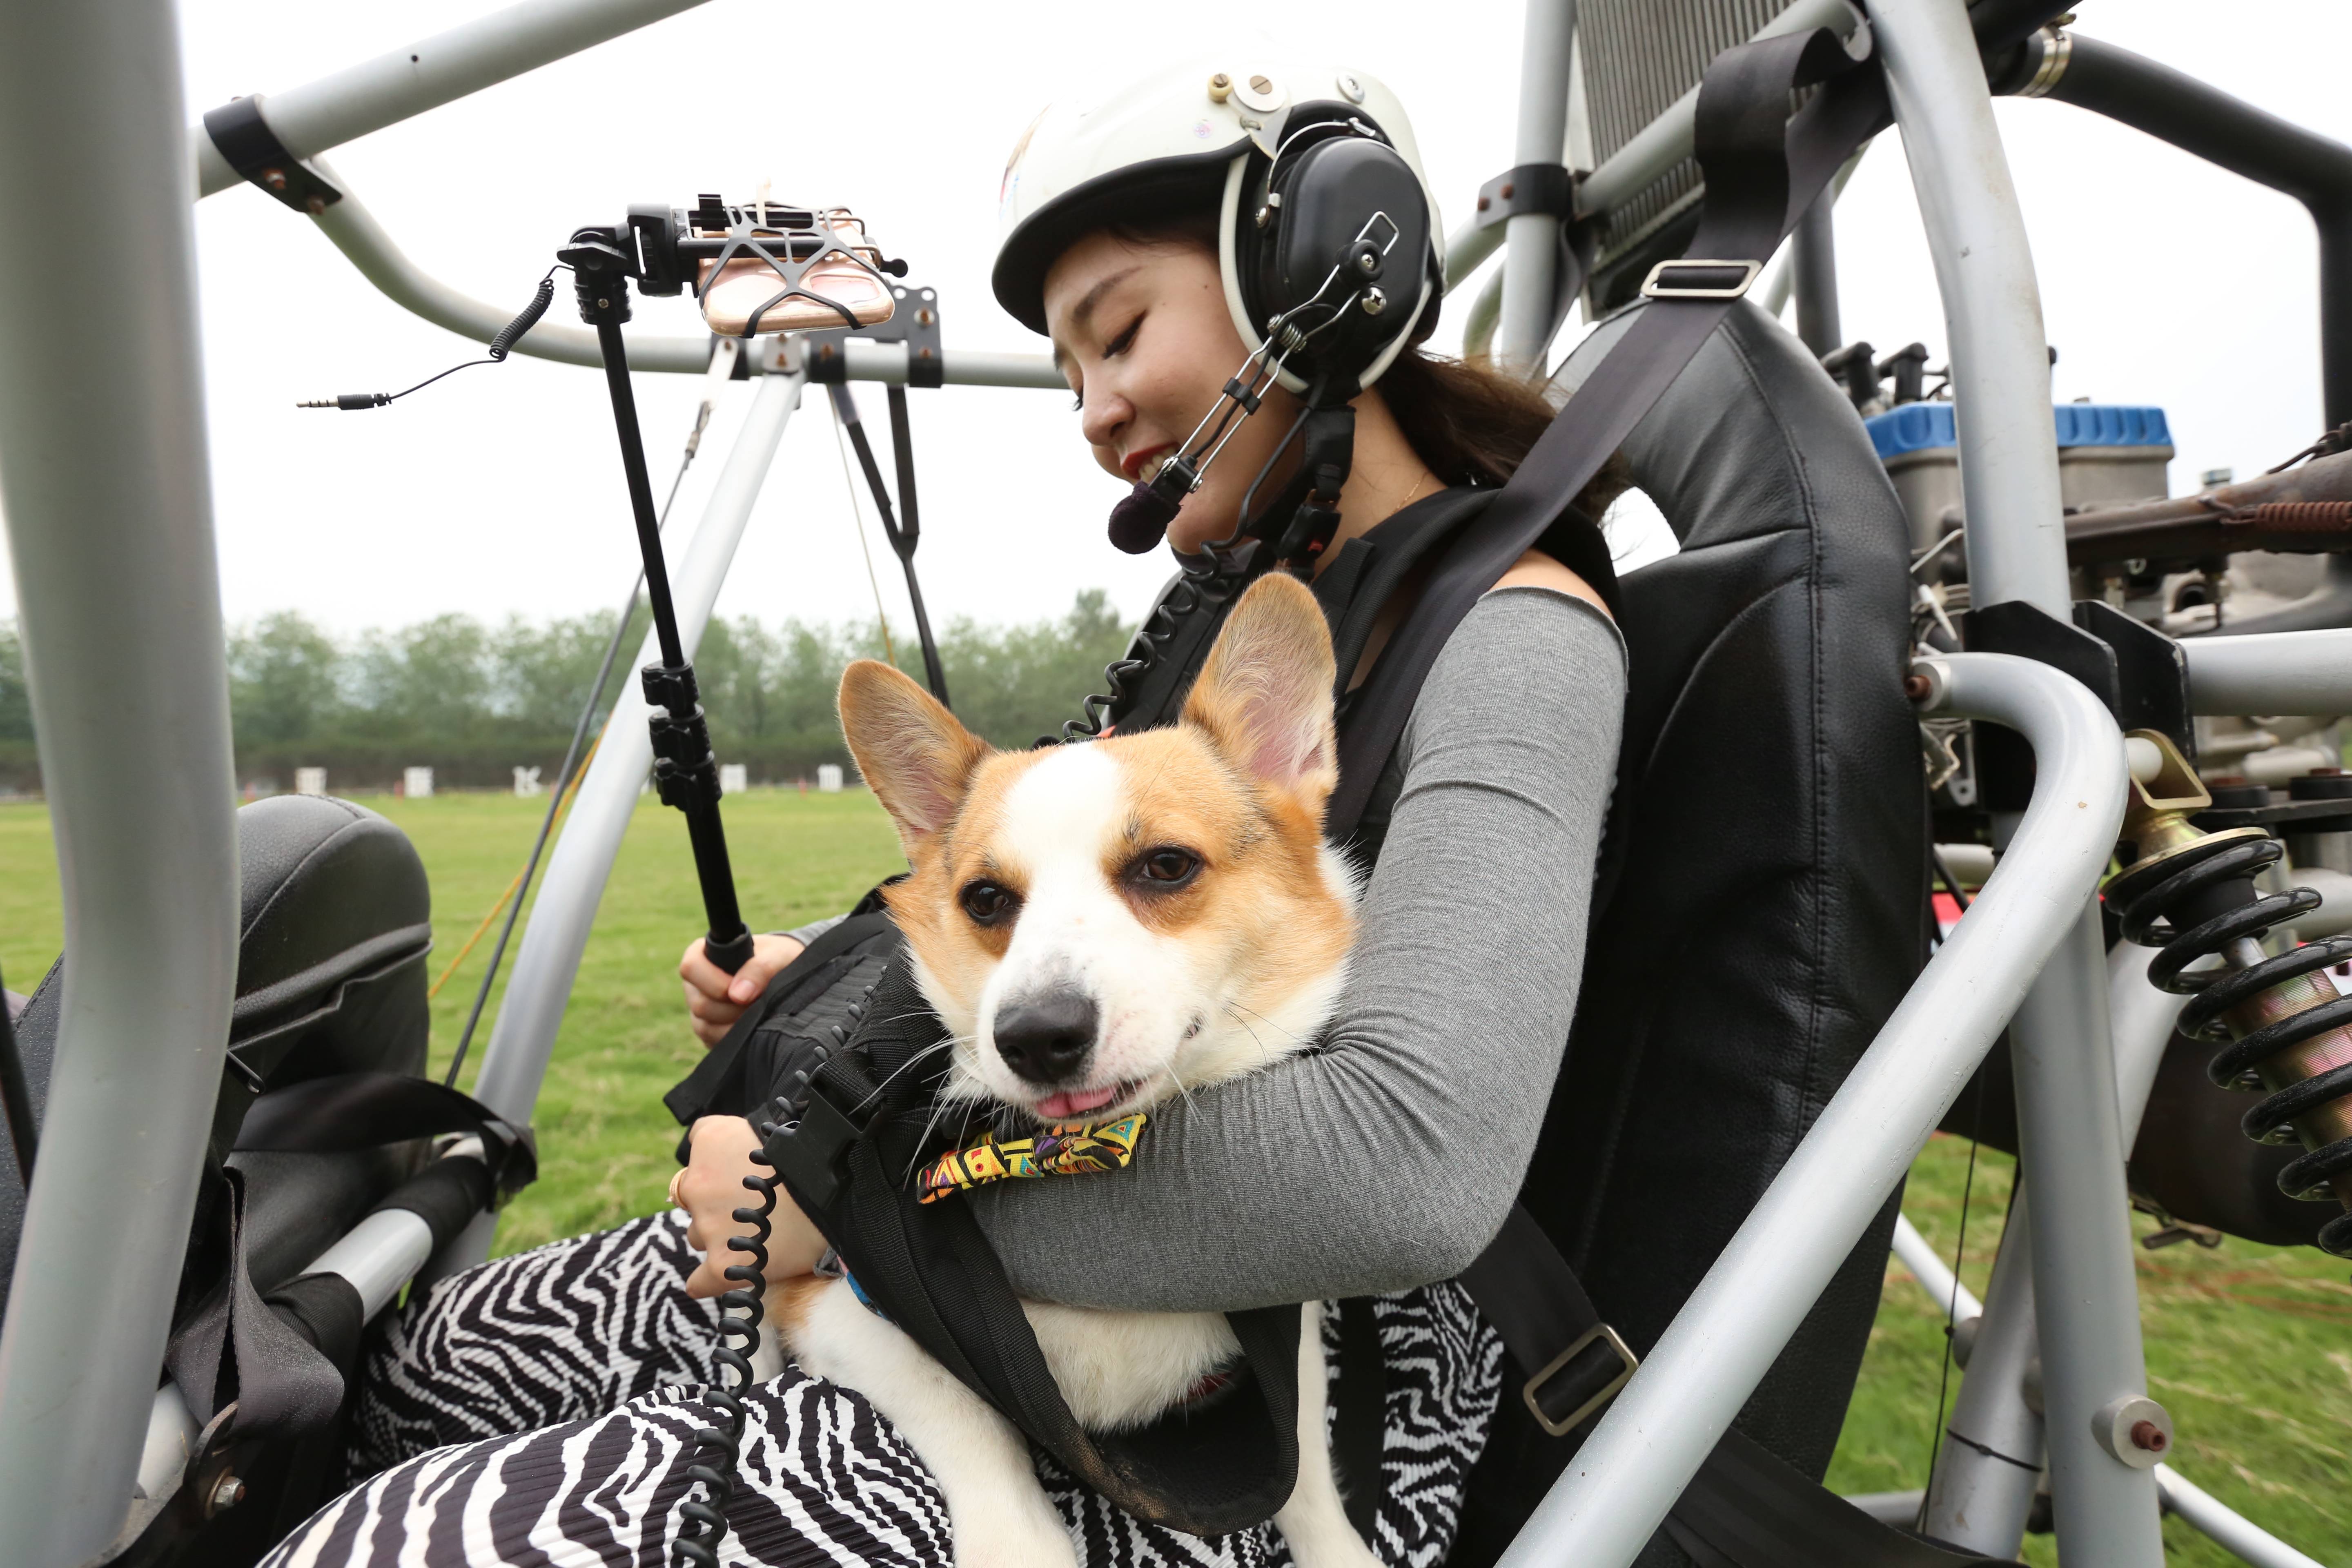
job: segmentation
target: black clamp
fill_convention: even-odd
[[[1540,215],[1554,216],[1565,221],[1574,216],[1576,177],[1566,166],[1556,163],[1538,163],[1517,165],[1486,182],[1480,189],[1475,215],[1475,226],[1482,230],[1517,216]]]
[[[313,216],[342,199],[342,193],[285,147],[262,115],[258,95],[238,99],[205,112],[202,123],[217,151],[239,175],[289,208]]]
[[[2189,757],[2195,754],[2186,655],[2177,641],[2098,600],[2076,601],[2063,621],[2028,602],[2012,600],[1969,609],[1960,620],[1963,646],[1969,651],[2010,654],[2049,665],[2075,679],[2099,699],[2122,730],[2147,729],[2163,732]],[[2032,754],[2021,737],[2001,727],[1979,725],[1974,740],[1979,801],[1993,810],[2022,810],[2030,798],[2033,771]]]
[[[937,290],[930,288],[892,284],[895,308],[888,321],[856,329],[838,328],[808,332],[804,348],[807,379],[818,384],[839,384],[846,380],[845,341],[854,336],[879,343],[905,343],[908,351],[908,385],[921,388],[937,388],[944,384],[944,364]]]
[[[671,668],[657,664],[643,668],[641,679],[646,699],[654,710],[648,721],[654,752],[653,777],[662,804],[683,810],[696,803],[715,804],[721,796],[719,776],[692,667]]]

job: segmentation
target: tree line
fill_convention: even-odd
[[[612,611],[541,622],[511,618],[499,626],[457,615],[340,638],[297,612],[279,612],[231,630],[228,664],[238,780],[257,792],[292,788],[296,767],[324,766],[333,792],[389,789],[407,766],[433,766],[436,787],[508,787],[513,766],[539,766],[551,783],[614,626]],[[870,622],[833,625],[742,618],[712,620],[695,659],[719,761],[747,764],[753,784],[812,778],[822,763],[847,763],[835,713],[835,690],[844,667],[856,658],[887,658],[920,680],[923,662],[906,628]],[[1072,717],[1131,637],[1100,590],[1087,590],[1064,616],[1025,624],[987,626],[959,618],[940,637],[941,661],[955,710],[966,725],[999,746],[1026,746]],[[22,646],[14,624],[0,621],[0,791],[39,788]],[[634,668],[647,617],[639,608],[594,718],[599,727]]]

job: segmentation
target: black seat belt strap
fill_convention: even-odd
[[[1694,145],[1706,182],[1701,218],[1686,259],[1654,268],[1643,289],[1650,302],[1543,435],[1476,524],[1457,539],[1438,564],[1412,616],[1410,634],[1393,637],[1360,694],[1359,721],[1340,739],[1340,783],[1327,814],[1327,828],[1338,837],[1355,828],[1438,652],[1471,606],[1547,532],[1688,364],[1836,169],[1855,148],[1889,122],[1883,76],[1874,67],[1857,70],[1834,31],[1824,29],[1751,41],[1719,54],[1702,80]],[[1792,118],[1785,108],[1792,89],[1826,80],[1829,85]]]
[[[1552,1436],[1562,1436],[1596,1413],[1629,1382],[1639,1363],[1616,1331],[1603,1321],[1579,1280],[1543,1229],[1523,1206],[1515,1205],[1496,1238],[1459,1279],[1504,1342],[1521,1376],[1520,1398],[1535,1420]]]

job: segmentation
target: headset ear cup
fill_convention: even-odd
[[[1237,216],[1235,256],[1244,298],[1261,336],[1274,340],[1286,321],[1306,337],[1285,367],[1309,383],[1352,393],[1402,334],[1422,329],[1413,315],[1433,247],[1428,202],[1417,177],[1400,153],[1350,121],[1295,130],[1263,182],[1244,181],[1244,202],[1256,188],[1265,193]],[[1370,241],[1371,266],[1362,266]]]

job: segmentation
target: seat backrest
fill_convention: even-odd
[[[255,802],[237,811],[241,900],[239,964],[229,1044],[273,1089],[310,1078],[362,1069],[417,1075],[425,1066],[429,1025],[423,964],[431,944],[429,895],[423,864],[404,834],[384,817],[345,800],[287,795]],[[388,1156],[371,1150],[352,1154],[235,1156],[278,1178],[252,1184],[257,1205],[247,1226],[257,1279],[308,1260],[380,1191]],[[45,1108],[68,954],[46,974],[16,1025],[37,1117]],[[13,1159],[0,1160],[0,1312],[4,1312],[23,1217],[24,1194]],[[234,1083],[225,1085],[217,1126],[232,1134],[250,1095]],[[128,1131],[145,1111],[128,1085],[121,1112]]]
[[[1577,1023],[1523,1199],[1577,1269],[1604,1317],[1646,1354],[1909,986],[1926,954],[1927,813],[1916,720],[1900,689],[1909,650],[1905,515],[1853,409],[1797,340],[1753,305],[1738,306],[1623,447],[1633,478],[1672,523],[1682,550],[1622,579],[1631,678],[1622,747]],[[1832,1451],[1876,1305],[1894,1209],[1890,1204],[1741,1415],[1741,1430],[1818,1479]],[[1455,1563],[1486,1563],[1564,1463],[1571,1443],[1545,1438],[1507,1396]],[[1577,384],[1632,321],[1629,310],[1605,322],[1571,358],[1561,380]]]

